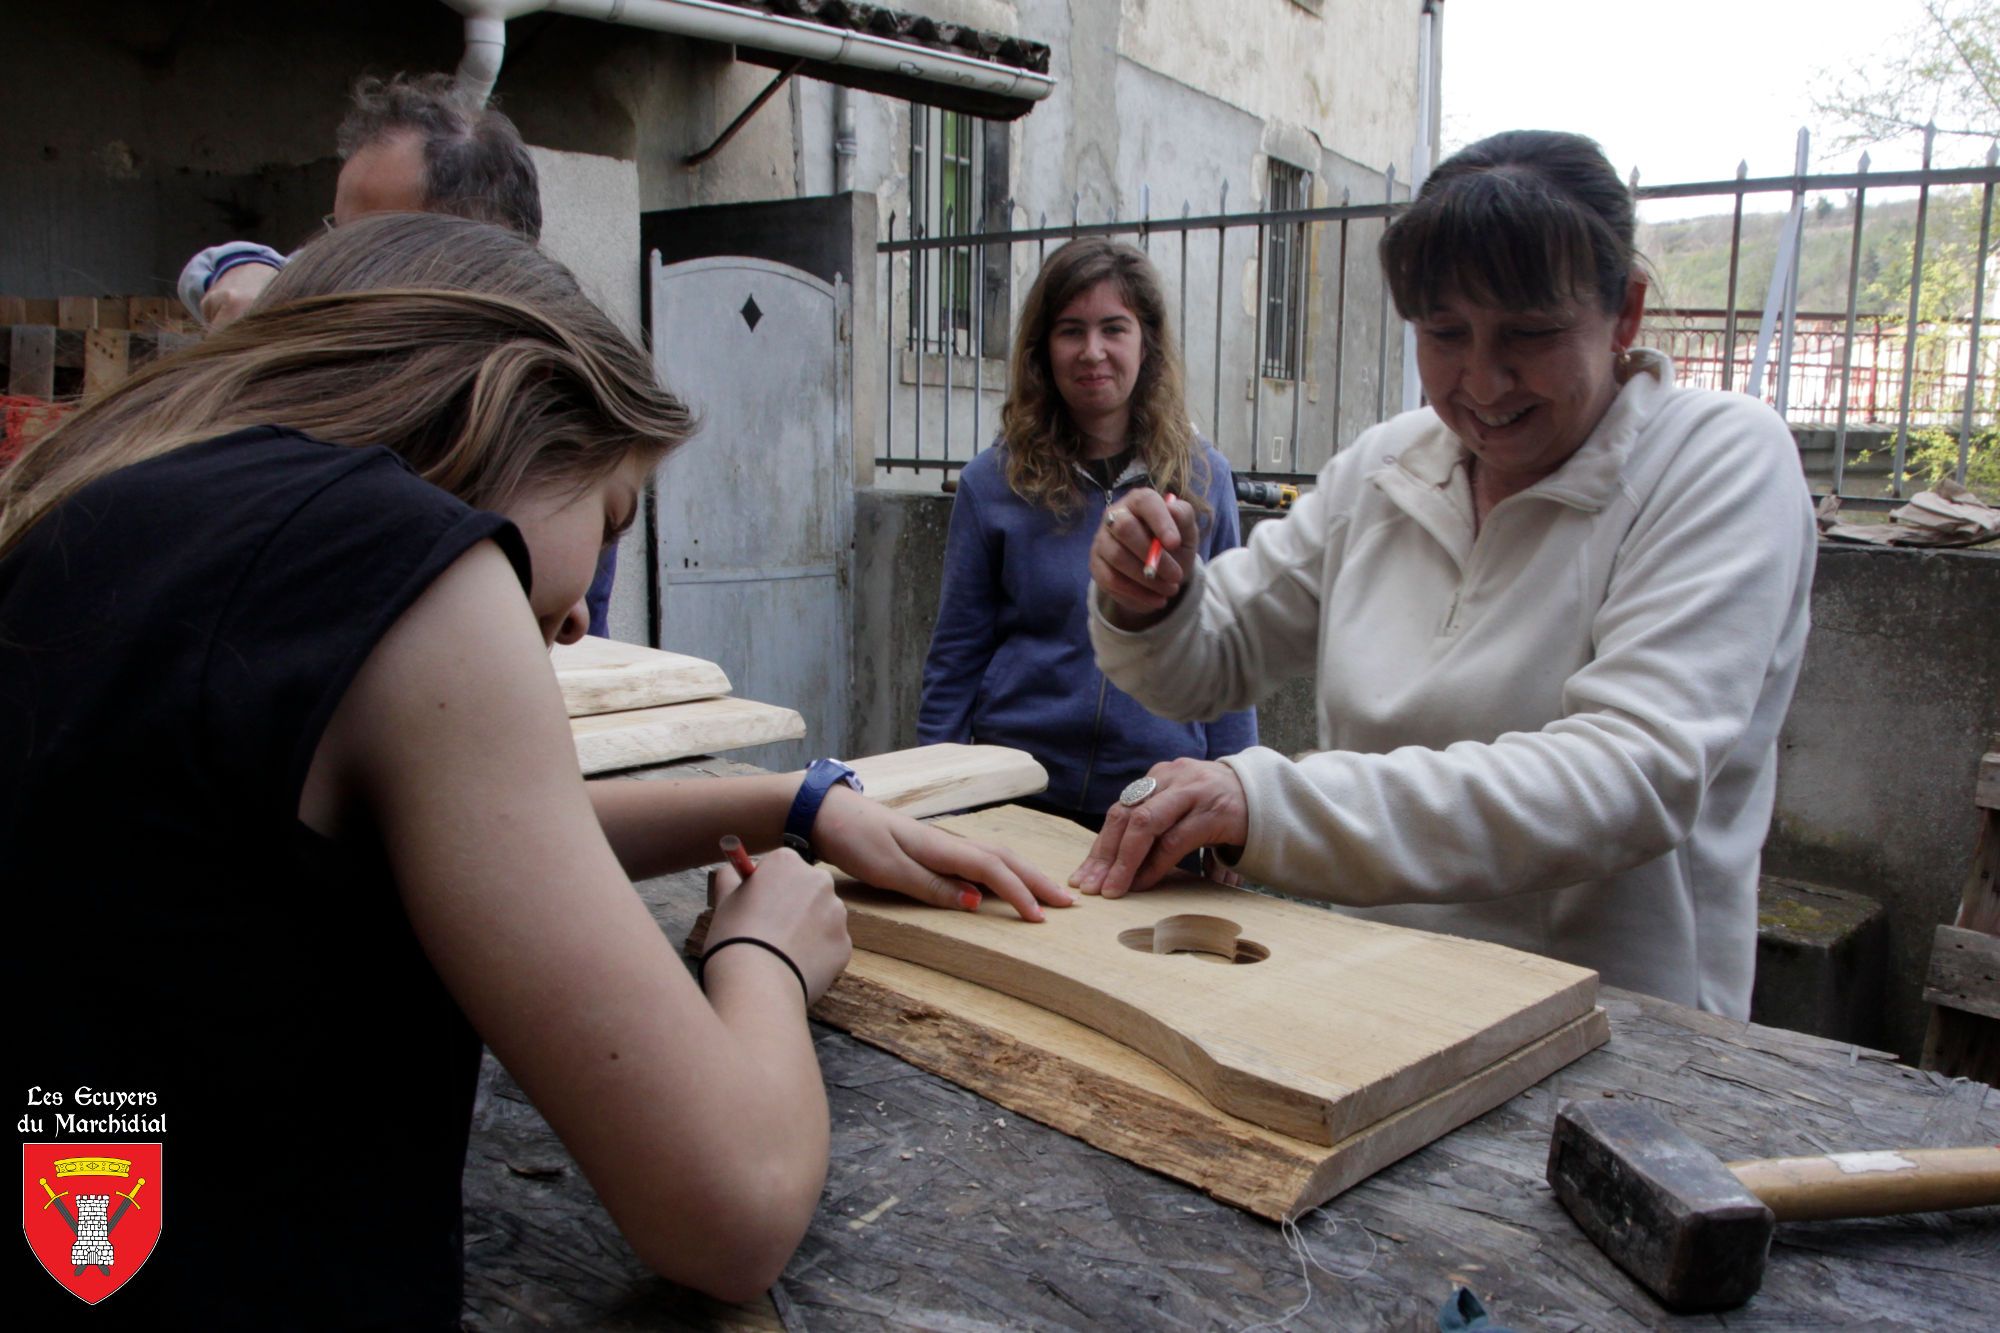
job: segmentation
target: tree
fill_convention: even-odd
[[[1844,148],[1915,139],[1935,125],[1934,161],[1938,165],[1980,162],[2000,135],[2000,0],[1920,0],[1923,17],[1912,30],[1889,42],[1868,64],[1827,76],[1813,98],[1814,111],[1835,127],[1833,145]],[[1978,244],[1981,189],[1932,191],[1931,233],[1924,251],[1916,341],[1917,378],[1944,380],[1948,371],[1947,326],[1972,314],[1975,277],[1988,268],[1988,303],[1991,299],[1991,245],[1982,253]],[[1968,441],[1966,480],[1989,492],[2000,479],[2000,435],[1993,424],[1995,388],[1981,382],[1975,411],[1988,422]],[[1863,272],[1862,301],[1879,309],[1908,310],[1911,282],[1911,256],[1892,252],[1887,262]],[[1955,470],[1960,456],[1956,431],[1933,428],[1911,432],[1909,472],[1930,483]]]
[[[1813,96],[1813,109],[1826,122],[1837,126],[1833,144],[1846,148],[1912,138],[1935,122],[1941,158],[1974,162],[1982,159],[1990,142],[2000,136],[2000,0],[1921,0],[1923,18],[1912,30],[1889,42],[1875,59],[1842,72],[1822,74],[1823,85]]]

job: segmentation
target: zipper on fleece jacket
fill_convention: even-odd
[[[1092,665],[1099,679],[1099,689],[1082,784],[1077,800],[1077,809],[1083,810],[1087,801],[1089,785],[1094,775],[1103,715],[1108,694],[1108,678]],[[1072,467],[1092,486],[1101,489],[1107,510],[1113,501],[1119,486],[1134,484],[1138,478],[1146,475],[1142,466],[1136,458],[1110,488],[1103,488],[1096,478],[1085,469],[1073,462]]]

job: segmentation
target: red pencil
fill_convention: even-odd
[[[735,835],[724,835],[720,841],[721,849],[732,866],[742,879],[747,879],[756,868],[756,864],[746,851],[740,839]]]
[[[1150,541],[1146,558],[1142,570],[1143,576],[1149,581],[1157,577],[1159,563],[1162,555],[1162,543],[1159,537],[1155,536]],[[1175,499],[1174,494],[1170,492],[1163,497],[1170,508]]]

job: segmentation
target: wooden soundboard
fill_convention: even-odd
[[[1297,1215],[1526,1088],[1608,1039],[1593,972],[1493,945],[1369,923],[1298,903],[1191,880],[1118,900],[1088,898],[1031,926],[993,900],[975,914],[930,910],[848,881],[842,887],[857,948],[851,967],[814,1009],[815,1016],[1031,1117],[1273,1219]],[[1084,856],[1092,837],[1074,824],[1016,806],[938,820],[942,828],[1014,849],[1060,881]]]

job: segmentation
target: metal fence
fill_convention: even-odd
[[[1087,223],[1073,204],[1068,224],[1011,225],[1021,210],[1006,202],[1007,227],[961,230],[948,210],[934,235],[923,224],[901,235],[894,215],[877,250],[883,264],[881,313],[888,382],[877,466],[886,472],[956,470],[991,441],[1005,391],[1005,356],[1018,306],[1049,247],[1082,236],[1116,236],[1146,248],[1168,288],[1187,368],[1189,412],[1245,477],[1305,481],[1360,430],[1416,401],[1415,376],[1404,371],[1405,337],[1375,263],[1375,243],[1387,221],[1405,206],[1391,168],[1372,202],[1230,213],[1226,185],[1214,213],[1153,217],[1144,188],[1140,216]],[[1864,505],[1884,497],[1846,493],[1850,425],[1893,426],[1893,455],[1884,490],[1902,496],[1911,429],[1938,425],[1958,434],[1958,476],[1963,479],[1969,443],[1995,419],[2000,347],[1984,337],[1983,316],[1995,186],[2000,180],[1994,152],[1982,168],[1933,168],[1928,140],[1919,170],[1873,172],[1809,174],[1803,130],[1795,175],[1751,179],[1741,166],[1733,179],[1636,188],[1640,200],[1714,198],[1718,214],[1731,215],[1727,299],[1721,309],[1651,311],[1648,340],[1677,357],[1685,383],[1759,393],[1796,426],[1830,424],[1835,436],[1830,472],[1815,485]],[[1926,322],[1920,315],[1927,260],[1926,225],[1934,191],[1965,186],[1981,192],[1970,317]],[[1907,309],[1872,312],[1857,310],[1867,196],[1889,189],[1917,192]],[[1852,238],[1844,313],[1798,311],[1799,256],[1808,197],[1850,194]],[[1768,275],[1743,271],[1744,201],[1772,193],[1791,197]],[[1295,200],[1313,197],[1310,174],[1272,185]],[[1739,291],[1755,280],[1764,284],[1762,308],[1740,308]]]

